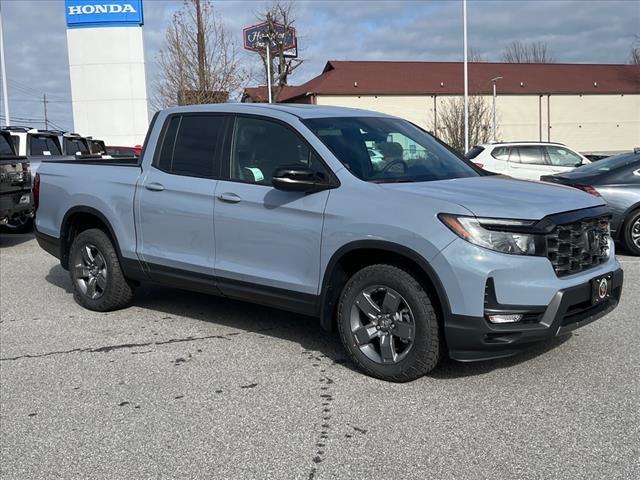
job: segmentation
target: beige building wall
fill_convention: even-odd
[[[143,31],[141,27],[120,26],[99,28],[67,28],[67,37],[74,126],[75,131],[83,135],[91,135],[105,141],[107,145],[132,146],[143,143],[148,124],[147,95],[143,43]]]
[[[640,95],[603,95],[498,95],[496,101],[497,138],[502,141],[552,141],[564,143],[581,152],[612,152],[629,150],[640,145]],[[398,116],[413,122],[428,130],[438,132],[434,120],[434,111],[441,115],[446,109],[451,96],[369,95],[354,96],[348,95],[318,95],[315,102],[320,105],[332,105],[367,109]],[[483,96],[491,108],[492,96]],[[487,127],[491,130],[491,121]]]

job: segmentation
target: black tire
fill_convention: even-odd
[[[125,278],[121,268],[116,251],[110,238],[105,232],[99,229],[88,229],[77,235],[72,244],[69,257],[69,270],[74,292],[74,298],[78,304],[90,310],[102,312],[116,310],[124,307],[131,301],[133,294],[133,288]],[[83,291],[82,285],[86,285],[92,282],[84,279],[83,274],[88,270],[83,262],[83,253],[87,247],[91,250],[95,259],[101,258],[100,264],[104,264],[105,268],[101,277],[103,287],[93,287],[94,291],[98,290],[98,296],[94,298],[89,294],[89,288],[85,287],[87,291]]]
[[[635,243],[633,238],[634,228],[639,228],[635,225],[640,221],[640,209],[632,212],[627,218],[624,223],[622,235],[623,242],[626,249],[633,255],[640,256],[640,246]]]
[[[33,220],[34,219],[30,218],[23,221],[19,221],[16,223],[11,223],[4,226],[0,227],[0,231],[6,233],[12,233],[16,234],[32,232],[33,228]]]
[[[438,318],[427,293],[418,280],[405,270],[391,265],[379,264],[363,268],[350,278],[342,291],[338,307],[337,325],[343,344],[354,363],[366,374],[386,381],[399,382],[411,381],[425,375],[435,367],[439,361],[441,348]],[[408,306],[413,318],[414,336],[411,346],[401,359],[394,363],[386,364],[372,360],[358,345],[355,334],[352,330],[354,310],[357,298],[368,289],[375,289],[381,287],[391,289],[400,295],[404,304]],[[368,345],[373,349],[375,341],[382,342],[374,338],[373,343]],[[382,349],[380,342],[377,347]],[[365,322],[370,320],[365,316]]]

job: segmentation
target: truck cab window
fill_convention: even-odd
[[[271,185],[273,173],[279,166],[301,164],[320,172],[326,172],[320,162],[304,140],[288,128],[276,122],[255,118],[239,117],[236,122],[236,127],[232,150],[230,174],[230,179],[265,185]]]
[[[223,136],[226,118],[222,116],[206,115],[185,115],[172,117],[166,128],[162,145],[159,155],[153,165],[168,173],[179,175],[210,178],[214,178],[219,169],[219,144]]]

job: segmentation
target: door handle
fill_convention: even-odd
[[[237,195],[233,193],[227,192],[228,193],[223,193],[219,195],[218,194],[218,199],[225,202],[230,203],[239,203],[242,199]]]
[[[153,183],[146,184],[145,187],[147,190],[154,191],[162,191],[164,190],[164,186],[162,184],[153,182]]]

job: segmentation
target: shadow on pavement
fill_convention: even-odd
[[[143,285],[136,290],[132,305],[141,308],[172,316],[182,316],[217,325],[228,327],[297,343],[306,350],[317,352],[353,371],[358,371],[349,359],[336,332],[326,333],[315,318],[240,301],[194,292],[151,285]],[[533,345],[528,349],[515,356],[502,359],[468,363],[458,362],[446,358],[426,377],[438,380],[453,379],[485,374],[498,369],[508,368],[533,359],[559,346],[570,338],[571,334]],[[67,272],[57,265],[49,271],[46,279],[49,283],[62,289],[68,294],[73,294],[71,283]]]
[[[16,246],[34,239],[34,233],[10,233],[2,232],[0,235],[0,248],[4,248]]]

